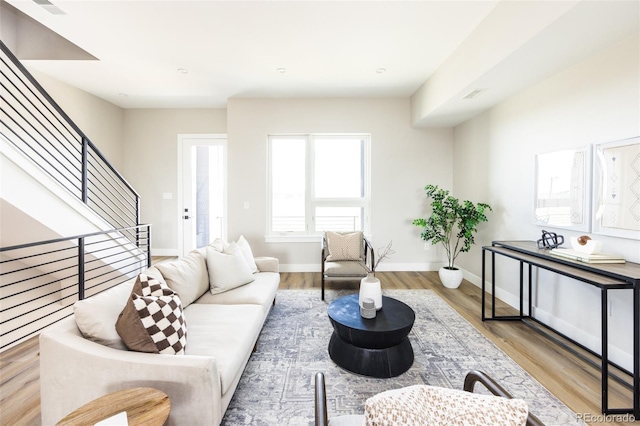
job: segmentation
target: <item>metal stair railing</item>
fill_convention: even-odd
[[[140,197],[133,188],[59,106],[4,44],[0,40],[0,134],[22,153],[29,158],[56,181],[87,205],[114,228],[127,228],[125,234],[130,241],[136,243],[136,233],[128,228],[140,224]]]
[[[151,266],[150,243],[151,225],[140,225],[134,227],[115,229],[75,236],[0,248],[0,351],[23,341],[50,325],[73,314],[73,304],[77,301],[96,294],[127,281]],[[138,236],[138,245],[134,245],[125,236],[128,232]]]

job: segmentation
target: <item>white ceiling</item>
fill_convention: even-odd
[[[515,0],[469,1],[311,1],[51,0],[66,15],[53,15],[30,0],[6,0],[9,4],[82,48],[99,60],[26,60],[26,65],[125,108],[225,107],[228,99],[235,97],[410,97],[439,69],[459,53],[497,13],[498,7]],[[561,2],[567,10],[580,3],[595,3],[604,5],[627,4],[612,18],[595,16],[560,20],[551,12],[547,21],[536,22],[538,28],[528,36],[480,75],[468,78],[461,90],[479,84],[491,84],[482,109],[561,68],[638,31],[638,1],[566,1]],[[531,51],[544,58],[547,63],[531,66],[514,60],[519,50],[525,61]],[[469,109],[469,103],[456,107],[460,99],[443,102],[436,114],[452,114],[449,110]],[[509,33],[485,41],[499,47],[513,40]],[[512,32],[527,23],[508,22]],[[454,120],[437,120],[439,125],[451,125],[461,117]],[[549,41],[550,34],[564,39]],[[517,76],[508,72],[511,68],[519,70]],[[189,70],[185,75],[177,70],[181,68]],[[473,62],[473,52],[465,52]],[[563,22],[561,32],[556,22]]]

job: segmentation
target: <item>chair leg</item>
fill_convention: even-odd
[[[324,274],[322,274],[321,277],[321,300],[324,301],[325,299],[325,285]]]
[[[315,426],[327,426],[328,424],[327,406],[326,397],[326,392],[325,381],[323,373],[318,372],[315,377]]]

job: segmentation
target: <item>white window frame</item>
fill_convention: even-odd
[[[265,238],[265,242],[290,242],[294,241],[305,242],[315,242],[320,240],[322,232],[315,232],[315,217],[314,212],[316,207],[360,207],[364,210],[363,225],[365,234],[370,234],[371,178],[371,138],[370,134],[359,133],[355,134],[276,134],[268,135],[267,146],[267,169],[268,173],[267,184],[267,234]],[[273,232],[272,227],[272,189],[272,164],[271,149],[272,139],[287,139],[285,138],[305,139],[305,175],[306,179],[305,192],[305,231],[299,232]],[[315,139],[333,139],[345,138],[360,138],[364,143],[364,196],[360,198],[315,198],[314,171],[314,147]]]

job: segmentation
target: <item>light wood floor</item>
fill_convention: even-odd
[[[480,289],[465,281],[458,290],[446,289],[440,284],[436,272],[380,272],[376,274],[384,289],[433,289],[472,324],[575,412],[593,416],[589,424],[623,425],[627,423],[617,422],[604,422],[600,413],[600,375],[598,371],[575,356],[569,353],[523,324],[516,322],[482,322],[480,318]],[[40,425],[39,372],[38,342],[35,338],[0,354],[0,425]],[[280,289],[309,289],[317,292],[320,298],[320,273],[282,273]],[[610,406],[630,406],[630,391],[610,379]],[[358,285],[358,281],[329,283],[328,288],[351,288],[355,291]],[[510,309],[498,304],[497,309],[500,314],[508,313]]]

